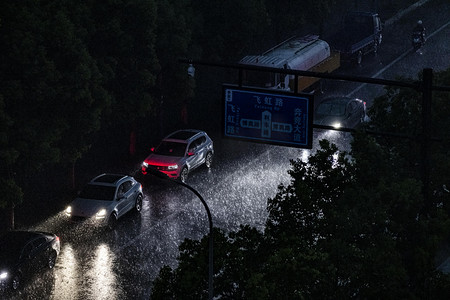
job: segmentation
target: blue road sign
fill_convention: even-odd
[[[279,145],[311,149],[312,145],[312,131],[313,95],[307,94],[294,94],[287,92],[250,88],[239,87],[228,85],[223,85],[224,112],[223,133],[225,137]]]

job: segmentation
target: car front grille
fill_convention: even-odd
[[[148,167],[150,170],[150,168],[154,170],[163,171],[168,171],[168,167],[167,166],[163,166],[149,165]]]

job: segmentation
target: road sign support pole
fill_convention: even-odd
[[[239,69],[238,72],[238,86],[241,87],[242,87],[243,83],[243,69]]]
[[[202,203],[206,211],[208,219],[209,227],[209,233],[208,266],[208,300],[212,300],[214,296],[213,283],[213,278],[214,274],[213,267],[213,251],[214,253],[213,246],[214,242],[213,241],[213,225],[212,216],[209,208],[206,202],[199,192],[195,189],[189,185],[181,181],[172,179],[168,177],[165,173],[160,172],[160,171],[149,168],[147,172],[158,177],[159,178],[170,181],[177,184],[187,188],[193,192],[199,199]]]
[[[298,92],[298,78],[299,80],[298,76],[299,77],[296,73],[296,75],[294,75],[294,93],[297,94],[298,94],[299,90]]]

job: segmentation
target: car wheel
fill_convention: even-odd
[[[17,290],[20,286],[21,282],[21,278],[20,274],[15,274],[12,280],[11,285],[11,286],[13,290]]]
[[[210,152],[208,152],[205,159],[205,164],[207,168],[211,168],[213,158],[213,154]]]
[[[142,196],[140,193],[136,199],[135,207],[135,211],[139,213],[140,211],[141,213],[142,207]]]
[[[111,215],[108,220],[108,229],[113,230],[117,225],[117,219],[115,214],[114,213],[112,214]]]
[[[181,182],[185,183],[187,179],[188,175],[188,171],[187,167],[184,167],[181,172],[180,175],[179,179],[180,179]]]
[[[49,257],[47,263],[47,265],[49,269],[53,269],[56,263],[57,256],[56,252],[52,252]]]

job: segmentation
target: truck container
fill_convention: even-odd
[[[331,51],[330,45],[325,41],[320,39],[315,35],[309,35],[301,37],[292,37],[259,55],[252,55],[246,56],[239,61],[242,64],[295,70],[321,72],[332,72],[340,67],[340,53],[335,51]],[[261,86],[267,88],[276,88],[288,90],[294,90],[294,83],[295,77],[292,75],[286,75],[278,73],[247,71],[244,79],[246,84]],[[320,78],[298,76],[298,90],[301,91],[311,87]]]
[[[344,16],[340,30],[331,36],[328,40],[333,50],[338,51],[341,55],[341,60],[354,60],[359,64],[361,64],[364,55],[371,52],[377,52],[382,40],[382,26],[379,15],[373,12],[349,12]]]

